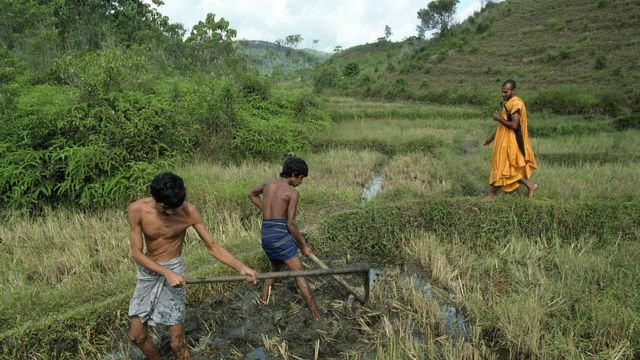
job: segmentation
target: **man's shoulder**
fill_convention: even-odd
[[[505,104],[505,108],[506,106],[508,110],[517,110],[525,107],[524,101],[519,97],[515,96],[514,96]]]
[[[139,199],[133,202],[128,205],[127,210],[130,212],[135,211],[139,211],[146,207],[150,206],[151,199],[152,198],[149,197],[145,198]]]

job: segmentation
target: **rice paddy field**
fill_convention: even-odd
[[[366,306],[358,303],[328,277],[310,280],[323,319],[313,322],[292,281],[279,281],[270,304],[258,307],[259,284],[189,285],[187,335],[194,359],[520,359],[631,359],[640,357],[640,224],[638,130],[617,131],[610,118],[529,113],[531,141],[539,164],[531,179],[540,186],[532,200],[523,188],[487,203],[490,148],[481,144],[497,128],[487,112],[477,108],[363,101],[347,98],[329,98],[326,103],[334,121],[331,127],[315,135],[310,152],[301,155],[310,166],[309,176],[299,190],[298,224],[316,255],[332,266],[366,262],[381,271]],[[5,359],[128,359],[142,356],[127,342],[127,308],[135,277],[135,264],[129,253],[125,208],[91,213],[57,209],[36,218],[7,214],[0,226],[0,351]],[[250,161],[221,165],[214,157],[172,170],[185,178],[189,200],[201,209],[213,237],[241,260],[260,271],[269,271],[259,241],[260,217],[245,195],[252,186],[279,174],[281,163]],[[184,253],[189,278],[231,273],[208,255],[194,231],[189,233]],[[160,328],[152,334],[158,347],[168,352],[166,331]],[[362,281],[354,276],[346,280],[358,287]]]

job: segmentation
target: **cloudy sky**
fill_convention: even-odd
[[[190,31],[191,27],[205,18],[207,13],[216,13],[216,19],[223,17],[230,22],[230,27],[237,30],[239,39],[276,41],[292,34],[301,34],[305,41],[299,47],[331,51],[338,45],[344,48],[375,41],[384,34],[385,25],[389,25],[393,34],[390,40],[397,41],[417,34],[416,27],[418,25],[417,10],[427,7],[428,0],[242,0],[163,0],[164,4],[159,9],[161,13],[169,17],[172,23],[181,23]],[[481,0],[461,0],[457,6],[456,19],[461,21],[480,8]],[[316,46],[311,43],[313,39],[320,40]],[[150,0],[144,1],[151,4]]]

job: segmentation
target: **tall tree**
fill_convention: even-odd
[[[216,22],[215,14],[208,13],[205,20],[193,26],[190,36],[187,39],[187,43],[192,46],[195,54],[194,63],[205,68],[215,63],[218,63],[233,54],[233,39],[237,36],[237,31],[229,27],[229,22],[222,18]]]
[[[304,40],[301,34],[293,34],[286,36],[286,37],[284,42],[286,46],[289,46],[295,48]]]
[[[436,0],[429,3],[426,9],[420,9],[417,14],[420,23],[417,27],[418,33],[420,37],[424,37],[426,31],[431,30],[438,30],[438,35],[442,37],[446,35],[450,31],[452,24],[456,6],[459,2],[459,0]]]
[[[385,25],[384,33],[385,37],[386,40],[390,40],[389,39],[392,34],[392,33],[391,29],[389,25]]]

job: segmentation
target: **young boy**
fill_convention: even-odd
[[[156,175],[150,186],[151,197],[138,200],[128,206],[128,219],[130,226],[130,247],[133,258],[139,265],[134,294],[131,300],[128,314],[131,322],[129,338],[145,355],[147,359],[160,359],[160,355],[151,340],[146,335],[146,325],[169,325],[170,345],[179,359],[191,359],[185,340],[183,324],[185,312],[185,271],[181,253],[187,228],[193,227],[212,256],[241,274],[247,276],[247,280],[256,283],[256,272],[239,261],[226,250],[215,242],[205,227],[200,213],[194,206],[185,201],[186,193],[183,181],[179,176],[169,172]]]
[[[298,247],[304,256],[309,256],[312,251],[306,244],[295,223],[296,211],[299,195],[294,188],[300,185],[308,174],[308,166],[303,159],[293,156],[288,156],[285,160],[279,179],[269,180],[251,190],[248,195],[252,203],[262,211],[263,218],[261,232],[262,246],[271,263],[271,271],[280,271],[284,263],[292,271],[303,270],[302,264],[298,256]],[[296,281],[301,294],[308,306],[314,320],[319,320],[319,314],[310,289],[304,277],[297,277]],[[262,295],[260,299],[263,304],[268,303],[271,288],[276,279],[267,279],[264,284]]]

